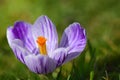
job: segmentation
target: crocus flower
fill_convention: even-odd
[[[81,27],[81,25],[80,24],[76,22],[68,26],[65,30],[62,36],[62,38],[59,45],[58,44],[58,36],[55,25],[52,22],[47,16],[42,16],[38,18],[32,26],[31,24],[21,21],[17,21],[14,25],[13,27],[8,27],[7,32],[7,37],[9,45],[13,51],[16,57],[32,71],[32,72],[40,74],[46,74],[52,72],[58,67],[63,64],[71,60],[79,55],[84,49],[86,45],[86,36],[85,29]]]

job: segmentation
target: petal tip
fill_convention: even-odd
[[[44,15],[42,15],[38,17],[37,20],[45,19],[45,18],[49,19],[48,16]]]
[[[24,21],[17,21],[14,23],[14,27],[15,27],[19,26],[24,23]]]

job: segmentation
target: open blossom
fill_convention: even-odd
[[[85,29],[81,27],[81,25],[80,24],[76,22],[70,25],[65,29],[61,40],[59,45],[58,42],[58,36],[55,25],[52,22],[47,16],[40,16],[35,22],[32,26],[31,24],[21,21],[17,21],[12,28],[11,25],[7,30],[7,37],[9,45],[13,51],[16,57],[24,64],[33,72],[40,74],[44,74],[49,73],[53,71],[59,66],[67,62],[80,55],[80,54],[84,49],[86,45],[86,36]]]

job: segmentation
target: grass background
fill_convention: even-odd
[[[120,80],[120,0],[0,0],[0,80],[52,80]],[[70,24],[74,22],[78,22],[86,29],[88,42],[87,43],[86,49],[84,51],[80,56],[56,69],[53,73],[46,75],[41,75],[35,74],[29,71],[25,65],[24,65],[16,59],[12,51],[8,45],[6,38],[6,30],[8,26],[12,26],[13,25],[15,21],[20,20],[28,22],[33,24],[34,22],[40,15],[47,15],[53,22],[56,26],[59,36],[60,39],[62,34],[62,33],[66,27]]]

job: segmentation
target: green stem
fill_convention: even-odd
[[[94,71],[91,71],[90,74],[90,80],[93,80],[94,76]]]

